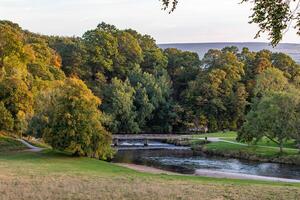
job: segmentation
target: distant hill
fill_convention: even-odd
[[[237,46],[240,50],[244,47],[248,47],[251,51],[259,51],[263,49],[267,49],[273,52],[281,52],[285,53],[289,55],[298,63],[300,63],[300,44],[284,43],[279,44],[278,46],[274,48],[267,43],[174,43],[170,44],[159,44],[159,47],[164,49],[169,48],[175,48],[180,49],[186,51],[190,51],[197,52],[199,55],[201,59],[209,49],[221,49],[227,46]]]

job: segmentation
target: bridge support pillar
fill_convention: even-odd
[[[148,146],[148,139],[144,139],[144,146]]]
[[[114,146],[118,146],[119,141],[117,140],[119,139],[114,139],[113,142]]]

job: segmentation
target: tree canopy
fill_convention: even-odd
[[[131,29],[121,30],[112,25],[101,23],[94,29],[88,31],[81,37],[62,37],[41,35],[22,30],[18,25],[7,21],[0,21],[0,61],[0,131],[20,136],[29,135],[43,139],[55,149],[68,151],[74,154],[106,159],[112,155],[111,144],[111,133],[177,133],[206,130],[210,131],[231,130],[241,130],[239,138],[248,142],[259,140],[263,134],[278,142],[288,138],[299,140],[299,126],[290,125],[299,119],[296,101],[293,94],[299,94],[300,84],[300,65],[289,56],[282,53],[274,53],[267,50],[253,52],[246,48],[240,50],[236,47],[226,47],[220,50],[210,49],[201,60],[196,53],[171,48],[163,50],[157,46],[155,41],[150,35],[143,35]],[[267,111],[276,117],[261,114],[262,119],[273,125],[261,124],[261,129],[251,129],[258,124],[254,116]],[[292,119],[289,127],[283,125],[284,117]],[[280,133],[275,131],[276,122],[282,125]]]

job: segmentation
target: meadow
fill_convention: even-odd
[[[0,199],[64,199],[173,199],[239,199],[243,200],[262,199],[297,199],[300,195],[300,184],[258,181],[210,178],[182,175],[173,175],[142,173],[107,162],[89,158],[81,158],[48,149],[41,152],[36,152],[20,151],[20,147],[24,148],[23,145],[11,139],[6,138],[5,141],[16,142],[15,149],[7,151],[2,149],[0,155]],[[0,141],[4,141],[2,136]]]

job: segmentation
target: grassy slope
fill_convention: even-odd
[[[36,147],[49,149],[52,147],[48,145],[42,141],[38,141],[30,140],[25,139],[25,141],[32,145]]]
[[[0,152],[17,151],[27,149],[27,147],[20,142],[14,139],[0,134]]]
[[[256,199],[297,199],[300,195],[300,184],[278,183],[257,181],[237,180],[220,179],[188,176],[154,175],[153,174],[141,173],[109,163],[87,158],[75,158],[48,150],[44,152],[36,153],[27,152],[7,154],[0,154],[0,199]]]

